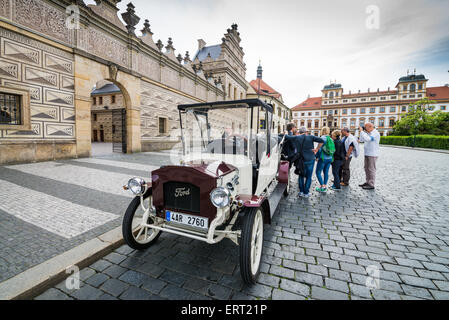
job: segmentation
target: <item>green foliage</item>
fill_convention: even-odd
[[[406,115],[394,125],[393,130],[391,134],[397,136],[403,136],[419,134],[445,135],[449,135],[449,113],[446,113],[439,111],[432,113],[428,113],[431,108],[431,105],[437,102],[428,99],[428,98],[424,98],[410,105],[414,108],[410,108]]]
[[[442,149],[449,150],[449,136],[431,135],[416,135],[416,140],[414,135],[410,136],[381,136],[380,144],[393,145],[415,147],[427,148],[438,149]]]

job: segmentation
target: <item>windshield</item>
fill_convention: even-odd
[[[261,158],[263,153],[267,151],[267,139],[269,139],[269,133],[271,121],[271,113],[256,107],[241,106],[214,107],[206,108],[192,108],[180,111],[182,133],[184,152],[185,155],[200,154],[224,154],[243,155],[254,161]],[[257,123],[262,123],[261,119],[267,119],[266,124],[257,126]]]

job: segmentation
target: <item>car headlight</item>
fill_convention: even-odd
[[[143,179],[135,177],[128,181],[128,189],[133,193],[136,195],[141,195],[145,193],[146,186],[146,182]]]
[[[210,199],[212,203],[212,204],[218,208],[222,208],[228,206],[230,203],[230,197],[231,195],[228,189],[221,187],[220,187],[213,189],[210,195]]]

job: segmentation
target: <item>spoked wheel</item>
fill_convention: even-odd
[[[241,231],[240,248],[240,265],[241,275],[245,283],[250,285],[255,284],[260,271],[260,265],[262,253],[263,239],[263,221],[262,208],[248,208],[245,214]]]
[[[124,240],[132,249],[142,250],[149,247],[157,240],[161,233],[161,231],[140,225],[145,221],[146,224],[153,224],[154,222],[153,217],[150,216],[148,208],[152,202],[152,193],[149,189],[144,195],[144,205],[147,209],[145,212],[141,205],[140,197],[138,196],[133,199],[127,209],[123,219],[122,230]]]

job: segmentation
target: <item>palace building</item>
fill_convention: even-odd
[[[245,80],[246,71],[240,33],[236,24],[232,24],[221,37],[221,42],[210,46],[200,39],[198,50],[191,61],[189,52],[182,54],[176,51],[172,37],[165,42],[154,39],[149,21],[145,19],[140,33],[136,34],[136,25],[143,19],[136,15],[134,4],[128,3],[126,11],[120,13],[117,5],[121,0],[102,0],[88,5],[82,0],[5,0],[0,2],[0,163],[28,162],[92,156],[93,142],[117,140],[115,151],[128,153],[168,149],[180,144],[180,134],[178,105],[245,98],[248,84]],[[223,126],[242,126],[241,121],[247,121],[237,114],[228,112],[218,119]],[[118,18],[120,14],[124,23]]]
[[[412,74],[400,78],[394,89],[389,88],[385,91],[372,91],[352,93],[345,94],[341,84],[333,83],[323,86],[321,97],[309,97],[304,101],[291,109],[293,113],[293,121],[298,126],[305,126],[314,135],[319,135],[322,127],[327,126],[333,129],[347,127],[358,137],[358,127],[367,122],[373,123],[381,135],[388,135],[392,130],[395,122],[399,120],[410,108],[410,104],[426,97],[437,102],[431,108],[431,112],[438,110],[449,112],[449,86],[427,87],[427,78],[423,75]]]

